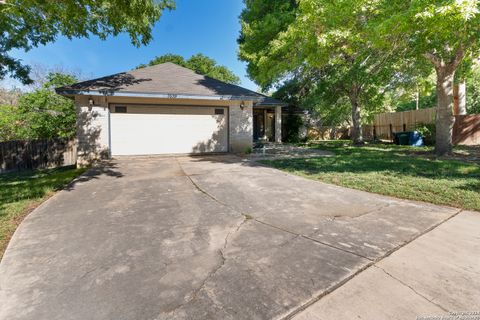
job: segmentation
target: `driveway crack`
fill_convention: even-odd
[[[228,246],[230,237],[237,233],[248,220],[253,218],[247,214],[242,213],[217,199],[217,198],[210,194],[205,190],[200,187],[184,170],[178,159],[176,159],[181,171],[190,181],[195,188],[199,191],[204,194],[217,203],[232,210],[234,212],[242,216],[244,218],[234,226],[233,226],[231,231],[229,231],[225,237],[223,247],[218,250],[219,262],[207,275],[197,288],[193,290],[186,301],[180,304],[171,310],[165,313],[168,314],[172,314],[186,305],[194,301],[198,298],[199,293],[204,290],[206,285],[225,264],[227,260],[224,251]]]
[[[313,238],[307,235],[297,233],[293,231],[279,227],[263,221],[254,218],[254,221],[278,230],[294,235],[298,237],[301,237],[307,240],[308,240],[336,249],[359,257],[370,261],[374,261],[371,258],[364,256],[353,251],[347,250],[343,248],[332,245]]]
[[[223,248],[219,249],[218,253],[220,261],[216,267],[211,271],[207,275],[198,288],[194,289],[190,296],[188,300],[180,304],[173,309],[166,313],[168,314],[174,314],[177,310],[194,301],[197,299],[198,295],[205,287],[208,282],[225,264],[227,259],[224,252],[228,245],[228,241],[230,237],[241,229],[241,228],[249,219],[248,215],[244,215],[244,219],[239,223],[235,226],[233,231],[228,232],[225,238]],[[223,309],[221,306],[215,305],[220,308]],[[212,302],[214,301],[209,297]]]
[[[186,173],[181,164],[176,157],[175,159],[180,169],[184,176],[186,176],[192,184],[196,189],[210,198],[216,202],[220,204],[229,208],[232,208],[226,204],[222,202],[212,195],[205,190],[200,187],[191,177],[191,176]],[[235,210],[235,212],[236,212],[238,213],[239,212]]]
[[[381,270],[388,276],[396,281],[402,285],[408,288],[416,294],[430,303],[436,306],[442,310],[448,313],[449,312],[451,312],[445,308],[431,299],[420,293],[414,288],[398,278],[394,276],[383,268],[377,265],[373,265],[373,267],[375,267]]]

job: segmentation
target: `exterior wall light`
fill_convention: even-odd
[[[245,107],[245,102],[243,101],[241,101],[240,106],[241,109],[243,110]]]

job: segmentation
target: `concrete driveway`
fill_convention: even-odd
[[[458,213],[456,209],[394,199],[320,183],[240,160],[234,156],[210,156],[212,157],[122,158],[101,169],[93,170],[35,210],[18,228],[0,265],[0,319],[277,319],[292,316],[400,247]]]

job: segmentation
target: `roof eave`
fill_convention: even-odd
[[[179,99],[188,99],[211,100],[244,100],[257,102],[262,100],[262,97],[248,96],[222,95],[209,95],[187,94],[165,93],[154,93],[134,92],[107,90],[81,90],[58,88],[55,89],[56,93],[64,96],[77,95],[102,96],[130,97],[147,98],[156,98]]]
[[[284,107],[288,106],[288,103],[285,103],[280,101],[264,103],[260,102],[254,104],[254,107],[263,107],[280,106]]]

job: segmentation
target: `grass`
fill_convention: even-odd
[[[332,184],[405,199],[424,201],[436,204],[480,211],[480,164],[476,155],[477,149],[462,147],[457,149],[454,156],[438,159],[434,156],[431,147],[419,148],[382,144],[372,144],[361,147],[354,147],[347,141],[329,141],[306,145],[309,147],[332,151],[335,156],[329,157],[302,159],[270,160],[262,161],[263,163],[298,175]]]
[[[20,223],[27,214],[44,201],[79,175],[84,172],[84,169],[78,169],[70,167],[63,168],[13,173],[0,175],[0,260],[3,255],[9,240]]]

